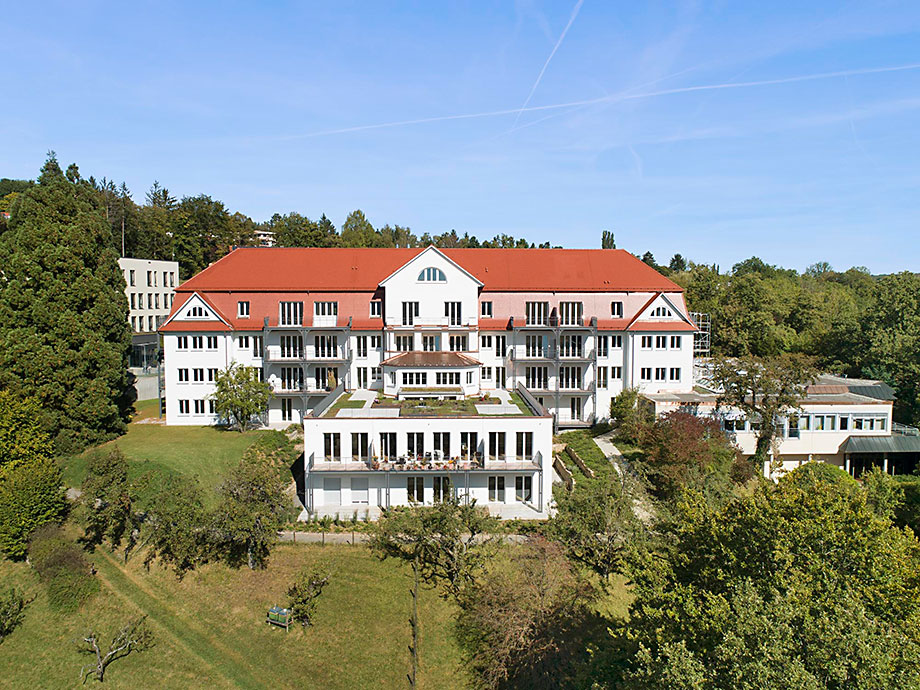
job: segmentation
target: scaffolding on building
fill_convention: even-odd
[[[711,318],[709,313],[695,312],[690,312],[690,316],[698,329],[694,335],[694,357],[709,357],[711,350]]]

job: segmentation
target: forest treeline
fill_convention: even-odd
[[[876,277],[862,266],[835,272],[827,262],[815,263],[802,273],[767,264],[754,256],[723,272],[716,266],[693,262],[676,253],[666,265],[659,265],[650,251],[640,258],[685,288],[690,310],[711,314],[713,353],[730,356],[753,355],[767,357],[786,352],[800,352],[814,357],[818,366],[827,372],[883,379],[897,391],[896,419],[909,423],[920,424],[920,276],[910,272]],[[484,241],[468,233],[416,234],[408,227],[396,224],[374,227],[361,210],[352,211],[339,229],[323,214],[315,220],[296,212],[274,214],[270,220],[259,223],[205,194],[179,198],[155,181],[138,205],[124,183],[90,177],[85,182],[97,192],[99,208],[110,227],[113,249],[130,257],[178,260],[182,280],[190,277],[237,246],[255,246],[259,230],[271,230],[279,247],[409,247],[434,245],[440,247],[536,247],[527,240],[503,234]],[[32,181],[0,179],[0,210],[14,210],[15,198],[31,187]],[[615,248],[614,234],[605,230],[601,238],[602,248]]]

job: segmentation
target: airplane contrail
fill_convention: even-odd
[[[279,139],[288,140],[310,138],[413,125],[457,120],[476,119],[514,114],[521,112],[537,112],[586,105],[644,99],[691,92],[748,88],[843,77],[917,70],[920,69],[920,62],[901,65],[873,68],[866,68],[802,75],[772,79],[700,85],[642,92],[634,94],[625,93],[613,94],[594,98],[568,102],[471,113],[437,116],[348,127],[287,136]]]
[[[570,18],[545,62],[527,97],[518,112],[512,127],[516,127],[521,115],[529,104],[531,99],[539,85],[550,63],[563,41],[566,35],[576,18],[580,10],[584,0],[578,0],[571,13]]]

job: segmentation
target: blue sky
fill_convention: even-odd
[[[618,246],[665,261],[675,253],[724,268],[751,255],[799,269],[823,259],[839,269],[862,264],[877,272],[920,269],[920,3],[910,2],[580,2],[74,3],[19,3],[5,8],[0,53],[4,76],[0,113],[0,177],[34,177],[49,148],[65,163],[77,162],[84,174],[124,179],[138,201],[155,178],[179,196],[206,193],[259,220],[293,210],[315,218],[324,212],[339,226],[349,211],[361,207],[375,225],[400,223],[421,232],[466,231],[485,238],[501,232],[573,247],[597,247],[602,229],[614,230]]]

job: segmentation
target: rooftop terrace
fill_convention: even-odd
[[[367,391],[356,391],[352,393],[343,393],[321,416],[325,418],[334,417],[364,418],[385,417],[476,417],[481,416],[496,417],[538,416],[537,412],[530,407],[518,394],[499,391],[491,395],[477,396],[452,400],[443,400],[419,398],[406,400],[398,400]]]

